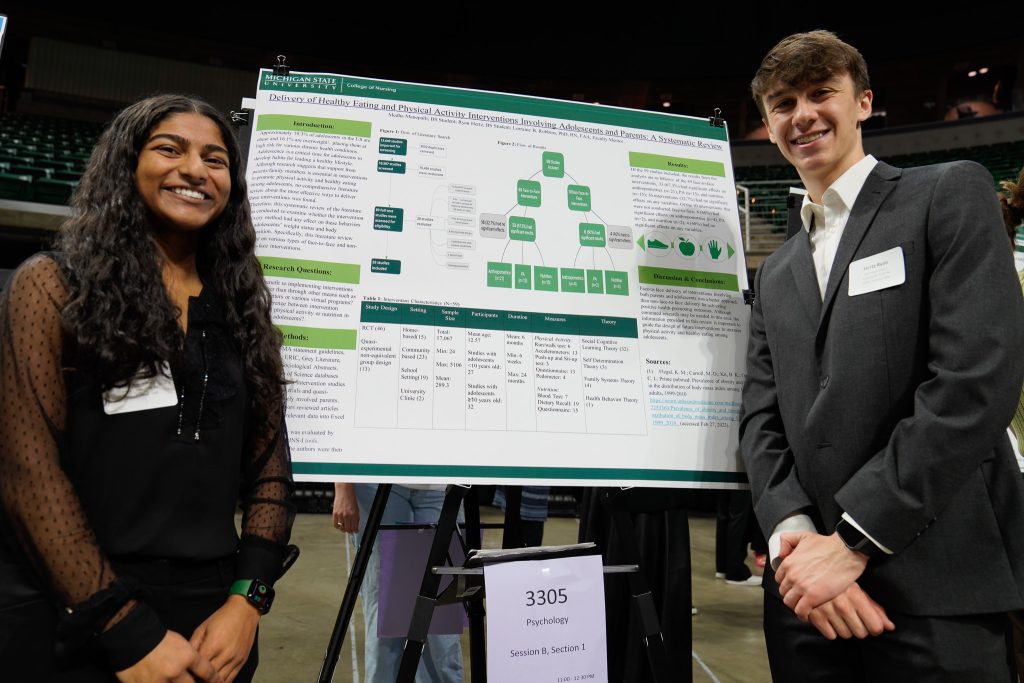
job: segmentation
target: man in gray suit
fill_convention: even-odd
[[[817,31],[784,38],[765,58],[751,86],[771,139],[799,174],[808,192],[801,213],[804,228],[767,259],[756,275],[740,444],[754,493],[756,514],[769,541],[771,565],[765,576],[765,634],[774,678],[781,681],[824,680],[1009,681],[1011,665],[1006,646],[1006,610],[1024,608],[1024,489],[1005,433],[1024,378],[1024,310],[990,175],[976,163],[964,162],[901,170],[864,155],[860,126],[871,114],[872,98],[866,66],[859,52],[829,32]]]

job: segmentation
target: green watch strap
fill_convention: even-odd
[[[240,579],[233,582],[229,589],[229,595],[241,595],[262,614],[268,614],[274,598],[274,589],[264,582],[258,579]]]

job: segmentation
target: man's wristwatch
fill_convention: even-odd
[[[234,581],[229,590],[229,595],[241,595],[263,615],[268,613],[274,598],[275,593],[273,588],[264,582],[258,579],[242,579]]]
[[[851,550],[860,552],[872,559],[876,559],[884,555],[883,551],[862,532],[858,529],[845,518],[841,518],[836,526],[835,531],[844,544]]]

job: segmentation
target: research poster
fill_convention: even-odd
[[[733,488],[747,481],[737,462],[737,433],[748,319],[742,293],[747,286],[727,132],[704,119],[515,95],[325,74],[267,72],[260,73],[247,173],[260,262],[273,296],[273,317],[284,334],[288,424],[296,479],[309,481],[484,482]]]

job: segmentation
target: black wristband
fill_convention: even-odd
[[[129,601],[138,597],[140,593],[138,582],[130,578],[119,578],[108,586],[73,607],[66,608],[59,613],[55,643],[55,653],[58,659],[63,659],[68,657],[91,641],[102,631],[104,627]]]
[[[841,518],[835,529],[836,533],[848,549],[862,553],[872,559],[876,559],[883,556],[884,552],[863,532],[858,529],[845,518]]]
[[[147,655],[162,641],[167,631],[154,610],[143,603],[137,603],[134,609],[118,622],[94,638],[95,642],[103,654],[111,671],[121,671],[135,664]]]

